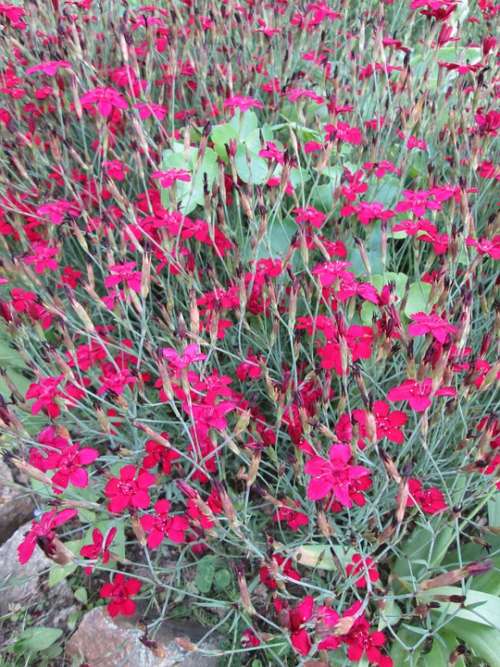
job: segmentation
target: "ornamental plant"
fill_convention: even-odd
[[[19,562],[26,563],[39,548],[53,561],[48,584],[66,579],[86,608],[103,604],[110,615],[141,619],[146,647],[169,619],[196,619],[216,642],[187,646],[228,665],[367,665],[390,666],[500,665],[500,538],[498,381],[498,180],[497,40],[493,24],[500,10],[493,0],[322,0],[318,2],[177,0],[144,4],[130,0],[28,0],[23,4],[0,3],[0,331],[2,351],[0,386],[1,452],[27,479],[39,509],[19,548]],[[12,664],[21,643],[7,642],[3,650]]]

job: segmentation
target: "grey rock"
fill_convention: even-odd
[[[0,459],[0,544],[2,544],[13,535],[18,528],[32,517],[34,505],[30,496],[16,488],[13,483],[13,478],[9,467]]]
[[[76,631],[66,644],[65,650],[69,657],[78,659],[92,667],[215,667],[217,663],[217,657],[203,655],[201,651],[187,652],[180,647],[174,639],[166,644],[158,644],[155,653],[140,641],[143,632],[128,623],[117,619],[113,619],[109,616],[104,607],[97,607],[85,614]],[[211,644],[204,647],[213,651]]]
[[[62,581],[52,588],[47,590],[43,583],[43,576],[53,564],[40,549],[36,548],[27,564],[21,565],[18,560],[17,548],[32,524],[28,523],[18,529],[0,548],[0,567],[2,574],[0,586],[0,616],[33,605],[47,603],[48,614],[46,618],[52,621],[54,625],[63,626],[70,612],[74,607],[74,598],[70,588],[66,581]]]

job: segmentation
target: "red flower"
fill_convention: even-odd
[[[331,492],[335,498],[342,506],[350,508],[353,503],[350,492],[351,484],[361,478],[367,477],[371,474],[368,469],[362,466],[350,465],[351,456],[351,449],[345,445],[334,445],[330,448],[328,460],[318,456],[312,457],[305,465],[304,470],[307,475],[314,476],[309,483],[307,495],[310,500],[319,500],[325,497]]]
[[[380,649],[386,643],[386,638],[383,632],[379,631],[371,632],[369,624],[364,615],[360,615],[354,622],[347,635],[343,636],[342,641],[348,645],[347,655],[348,659],[353,662],[358,662],[364,655],[368,661],[375,664],[379,667],[392,667],[393,663],[391,658],[382,654]],[[343,614],[344,618],[356,615],[359,611],[361,603],[357,602]]]
[[[147,454],[144,458],[143,463],[143,467],[148,469],[161,464],[162,472],[167,475],[171,473],[172,467],[172,462],[180,458],[180,454],[174,450],[167,447],[153,440],[147,440],[145,447]],[[168,441],[168,433],[164,432],[160,435]]]
[[[271,590],[276,590],[278,586],[275,576],[279,571],[285,576],[296,581],[300,581],[302,576],[293,568],[290,562],[290,558],[286,558],[279,554],[273,554],[271,558],[271,566],[263,565],[259,570],[259,576],[260,580],[265,586]]]
[[[307,515],[290,507],[284,505],[279,507],[273,515],[273,520],[276,522],[286,522],[291,531],[296,531],[303,526],[308,525],[309,521]],[[300,503],[298,501],[294,501],[295,507],[300,507]]]
[[[143,528],[149,534],[147,540],[147,544],[150,549],[154,549],[158,547],[166,536],[174,543],[182,543],[186,541],[185,533],[189,527],[189,522],[187,518],[183,516],[169,516],[171,504],[167,499],[160,499],[154,506],[155,515],[145,515],[141,517],[140,521]]]
[[[37,544],[43,547],[46,552],[50,550],[51,544],[56,537],[55,528],[63,524],[77,516],[77,511],[73,509],[65,509],[58,513],[54,510],[44,513],[39,522],[33,521],[31,528],[23,540],[18,547],[18,559],[21,564],[28,562],[32,555]]]
[[[435,314],[427,314],[424,312],[418,312],[411,315],[412,321],[408,328],[408,333],[412,336],[420,336],[430,334],[443,345],[446,342],[448,337],[456,332],[456,327],[450,324],[443,318]]]
[[[373,559],[370,557],[363,558],[360,554],[354,554],[352,558],[352,562],[346,566],[346,572],[348,576],[353,576],[360,575],[355,583],[358,588],[367,588],[367,581],[366,576],[368,575],[369,580],[373,583],[377,582],[380,577],[377,568],[373,563]]]
[[[97,560],[101,556],[102,563],[105,565],[109,562],[111,556],[109,548],[116,534],[117,530],[114,526],[108,532],[105,538],[100,530],[96,528],[93,529],[92,536],[93,544],[85,545],[80,549],[80,555],[85,558],[93,560]],[[91,574],[93,567],[88,565],[84,570],[87,575]]]
[[[150,503],[150,498],[148,492],[148,488],[155,483],[155,476],[143,470],[137,471],[134,465],[127,465],[121,468],[118,478],[113,477],[107,483],[104,489],[105,496],[109,499],[108,510],[114,513],[122,513],[126,508],[137,509],[145,509],[149,507]]]
[[[103,162],[103,167],[105,170],[107,175],[111,178],[118,181],[122,181],[124,180],[129,169],[124,163],[118,160],[111,160]]]
[[[36,399],[31,408],[32,414],[37,415],[42,409],[50,418],[57,418],[60,414],[60,410],[59,406],[55,401],[56,398],[62,396],[59,386],[64,376],[60,375],[61,376],[43,378],[37,383],[32,383],[28,389],[26,395],[26,399]]]
[[[416,479],[408,479],[408,485],[410,494],[407,501],[407,506],[413,506],[417,503],[423,511],[430,514],[436,514],[441,512],[447,508],[447,504],[443,494],[437,487],[431,487],[424,490],[422,483]]]
[[[101,598],[107,599],[111,599],[107,606],[108,613],[113,617],[119,615],[132,616],[135,612],[137,604],[130,598],[139,593],[142,587],[142,583],[138,580],[134,578],[126,578],[123,574],[119,573],[114,576],[113,581],[102,586],[99,593]]]
[[[289,629],[291,642],[293,647],[300,655],[305,656],[310,652],[312,644],[308,632],[304,626],[309,621],[313,618],[314,600],[312,596],[308,594],[301,602],[291,609],[288,608],[288,604],[280,599],[275,599],[273,602],[275,609],[279,615],[281,624]]]
[[[396,410],[391,412],[389,404],[384,401],[374,401],[371,413],[375,418],[376,434],[377,440],[385,438],[397,444],[402,444],[404,440],[404,435],[400,428],[406,423],[408,418],[405,412]],[[353,412],[353,416],[360,426],[360,434],[362,438],[367,436],[368,419],[370,414],[367,410],[355,409]]]
[[[422,412],[426,410],[431,406],[432,402],[431,398],[435,395],[456,396],[456,390],[449,386],[433,391],[432,382],[432,378],[425,378],[420,382],[413,380],[407,379],[400,385],[389,390],[387,394],[388,399],[393,402],[403,401],[407,401],[412,409],[416,412]]]

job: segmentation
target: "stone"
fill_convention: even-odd
[[[14,486],[13,478],[10,470],[6,463],[0,460],[0,544],[2,544],[11,537],[20,526],[25,523],[32,517],[34,506],[33,501],[29,495],[21,491]]]
[[[143,633],[128,623],[117,618],[113,619],[108,614],[105,607],[96,607],[83,617],[76,631],[66,644],[65,651],[70,658],[76,658],[92,667],[161,667],[215,667],[217,663],[217,656],[205,656],[198,652],[188,652],[184,650],[173,640],[164,645],[159,643],[157,655],[140,640]],[[213,650],[212,645],[206,645],[209,649]]]
[[[74,598],[67,581],[62,581],[52,588],[45,590],[43,583],[43,577],[53,565],[52,561],[46,557],[41,549],[36,548],[30,560],[24,565],[19,564],[17,551],[19,544],[23,541],[25,533],[30,529],[31,522],[17,529],[15,533],[0,547],[0,566],[2,574],[2,593],[0,597],[0,615],[6,615],[21,608],[25,609],[32,605],[41,605],[47,601],[46,625],[50,625],[49,620],[55,625],[63,626],[70,612],[74,609]]]

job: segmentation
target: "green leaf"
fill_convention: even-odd
[[[88,600],[88,596],[87,591],[84,587],[80,587],[75,590],[74,595],[77,601],[78,601],[83,604],[86,604]]]
[[[238,175],[244,183],[255,184],[263,184],[267,180],[268,166],[266,161],[255,153],[249,151],[245,145],[239,145],[236,153],[235,160],[236,168]]]
[[[408,296],[404,312],[408,317],[417,312],[429,312],[431,305],[429,302],[430,293],[432,288],[430,284],[420,281],[411,284],[408,292]]]
[[[494,595],[472,589],[466,591],[466,598],[463,604],[440,600],[440,614],[452,616],[484,625],[493,628],[500,629],[500,598]],[[422,602],[427,603],[439,596],[463,595],[463,591],[460,587],[452,586],[443,586],[419,594],[418,597]]]
[[[500,494],[497,494],[495,498],[488,501],[488,528],[496,530],[500,530]]]
[[[351,560],[355,552],[353,548],[345,549],[339,545],[334,545],[311,544],[304,545],[296,549],[292,552],[292,559],[303,566],[327,570],[338,570],[338,563],[344,568]]]
[[[423,577],[425,573],[439,566],[445,557],[455,537],[455,527],[447,523],[443,526],[439,517],[434,517],[429,521],[429,526],[417,528],[403,545],[401,554],[393,568],[393,574],[400,579],[408,579],[414,582]]]
[[[50,570],[48,580],[48,585],[50,589],[55,586],[75,571],[77,567],[76,563],[71,562],[63,566],[57,565],[53,566]]]
[[[378,629],[381,630],[385,627],[395,625],[401,620],[402,614],[401,609],[393,599],[389,599],[385,602],[385,606],[380,608],[380,619]]]
[[[215,574],[214,581],[214,586],[217,591],[222,591],[230,587],[233,579],[230,571],[226,569],[221,569]]]
[[[218,557],[209,555],[204,557],[198,562],[197,567],[195,580],[195,584],[198,590],[202,593],[208,593],[212,586],[215,573],[215,565]]]
[[[451,621],[447,624],[446,628],[448,632],[454,632],[465,644],[470,649],[487,663],[489,667],[500,667],[500,631],[485,626],[480,624],[457,618]]]
[[[288,251],[291,242],[294,236],[297,231],[297,227],[296,223],[289,219],[277,219],[270,224],[266,233],[259,246],[257,253],[257,258],[266,257],[283,257]]]
[[[15,645],[16,651],[23,652],[40,652],[46,650],[51,646],[62,636],[63,632],[61,629],[48,627],[39,627],[37,628],[27,628],[18,638]]]
[[[225,146],[228,145],[231,140],[237,140],[238,136],[237,130],[231,124],[221,124],[223,125],[218,125],[213,128],[210,136],[214,144],[215,151],[219,157],[225,161],[229,160]]]

